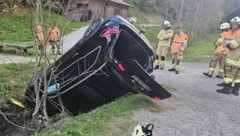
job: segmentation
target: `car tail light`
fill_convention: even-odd
[[[126,70],[124,66],[120,63],[117,64],[117,65],[120,70],[120,71],[125,72]]]
[[[103,37],[104,37],[110,34],[115,34],[115,35],[119,33],[119,30],[118,29],[110,28],[111,29],[106,29],[101,32],[100,36]]]
[[[156,96],[152,98],[155,100],[158,101],[160,100],[160,98]]]

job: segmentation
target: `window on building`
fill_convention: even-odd
[[[114,15],[121,15],[121,9],[119,8],[114,8]]]

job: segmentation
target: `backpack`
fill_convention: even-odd
[[[152,131],[154,127],[154,125],[152,124],[148,124],[146,127],[142,126],[139,125],[134,128],[134,133],[133,131],[132,136],[152,136]]]

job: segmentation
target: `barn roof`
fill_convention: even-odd
[[[240,18],[240,6],[235,9],[229,14],[225,17],[224,21],[229,21],[233,18],[237,16],[239,16]]]
[[[121,0],[110,0],[111,2],[123,5],[130,7],[134,7],[134,6],[125,2]]]

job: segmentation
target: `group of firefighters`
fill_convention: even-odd
[[[36,40],[38,47],[38,53],[41,54],[45,51],[45,46],[47,40],[49,42],[51,46],[51,54],[56,54],[61,55],[60,44],[60,32],[58,28],[55,23],[53,23],[48,30],[48,37],[46,37],[45,38],[43,29],[42,25],[37,25],[36,30]],[[48,39],[46,40],[44,39]]]
[[[216,89],[218,93],[231,94],[231,93],[237,96],[239,95],[240,83],[240,17],[236,17],[231,20],[231,23],[222,23],[219,28],[221,31],[220,36],[214,44],[215,48],[214,56],[210,62],[208,72],[204,72],[203,75],[211,78],[214,72],[217,65],[219,65],[217,78],[223,78],[225,82],[216,85],[224,88],[220,89]],[[179,75],[179,69],[181,62],[183,59],[183,52],[187,46],[187,42],[188,36],[182,32],[180,27],[176,27],[176,33],[173,37],[173,31],[171,30],[171,26],[169,21],[164,21],[163,26],[165,27],[159,33],[157,37],[159,41],[156,53],[155,69],[159,69],[164,70],[166,58],[167,53],[170,47],[171,47],[172,60],[173,68],[169,69],[169,71],[175,71]]]
[[[163,25],[164,27],[159,33],[157,37],[159,41],[156,53],[156,58],[155,65],[154,69],[159,69],[164,70],[166,58],[166,56],[171,45],[172,63],[173,67],[168,71],[175,71],[177,75],[178,73],[179,75],[179,70],[181,62],[183,59],[183,53],[187,45],[188,36],[183,32],[182,32],[180,27],[176,27],[176,33],[174,36],[173,33],[174,33],[172,29],[171,31],[171,25],[169,21],[164,21]],[[173,37],[173,41],[172,39]]]

